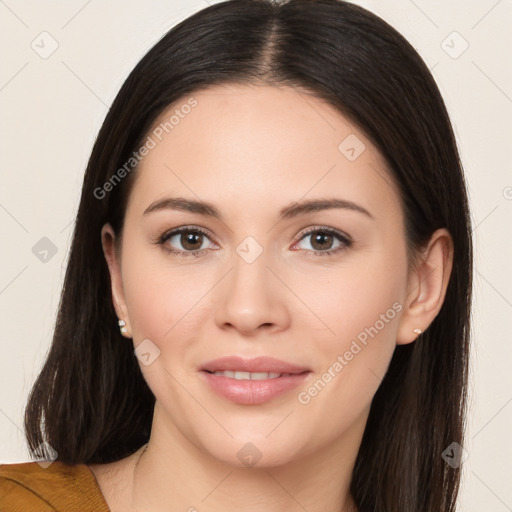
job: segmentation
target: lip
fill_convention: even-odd
[[[200,370],[200,376],[212,391],[237,404],[244,405],[255,405],[262,404],[295,388],[302,384],[312,372],[308,368],[299,366],[269,357],[260,357],[252,359],[244,359],[235,355],[214,360],[207,363]],[[256,380],[241,380],[213,374],[208,372],[223,371],[238,371],[254,373],[261,372],[285,373],[290,375],[270,379]]]
[[[257,372],[267,372],[284,373],[299,374],[310,370],[309,368],[296,365],[277,359],[271,357],[263,356],[250,359],[246,359],[238,356],[227,356],[207,362],[203,365],[201,369],[209,372],[222,371],[242,371],[254,373]]]

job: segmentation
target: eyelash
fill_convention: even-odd
[[[342,245],[336,248],[323,251],[304,250],[306,254],[312,253],[315,256],[330,256],[351,247],[353,242],[349,237],[338,231],[332,228],[324,227],[314,227],[301,234],[300,238],[294,245],[298,244],[309,235],[315,233],[320,233],[332,235],[340,241]],[[209,235],[203,228],[183,226],[172,230],[163,234],[157,242],[160,245],[169,253],[181,256],[190,257],[200,257],[202,252],[206,249],[201,249],[193,251],[183,251],[172,248],[166,245],[167,241],[178,234],[187,233],[201,234],[209,239]]]

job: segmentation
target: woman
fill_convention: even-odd
[[[87,167],[52,348],[28,400],[25,422],[29,448],[49,461],[1,466],[0,484],[5,510],[85,510],[394,511],[454,511],[459,485],[466,398],[472,266],[471,233],[465,183],[451,126],[436,84],[417,52],[391,27],[367,10],[338,0],[232,0],[208,7],[179,24],[151,49],[126,80],[105,119]]]

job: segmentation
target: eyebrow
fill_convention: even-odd
[[[353,202],[347,200],[336,198],[331,199],[311,200],[295,202],[281,209],[279,213],[279,220],[288,219],[309,213],[317,212],[330,209],[345,209],[361,213],[374,220],[373,215],[365,208]],[[169,209],[190,212],[223,220],[221,213],[213,204],[202,201],[198,201],[177,197],[175,198],[165,198],[154,202],[144,211],[143,215],[162,210]]]

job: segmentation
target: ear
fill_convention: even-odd
[[[451,236],[447,230],[443,228],[434,232],[427,246],[421,253],[409,274],[407,295],[400,321],[397,336],[397,344],[405,344],[413,342],[418,336],[413,329],[420,329],[423,333],[436,317],[442,306],[451,273],[453,262],[453,242]]]
[[[131,338],[131,329],[128,311],[126,305],[122,283],[121,262],[120,254],[117,253],[115,242],[116,236],[110,224],[105,224],[102,229],[101,236],[103,251],[109,270],[111,282],[111,288],[113,304],[118,318],[126,323],[126,332],[120,332],[123,336]]]

